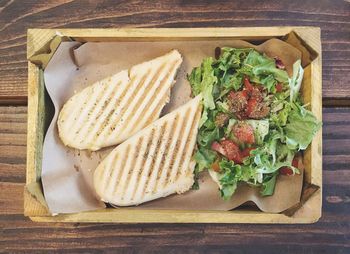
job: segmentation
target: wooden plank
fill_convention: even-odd
[[[25,182],[25,177],[24,173],[26,168],[25,166],[26,150],[26,127],[27,111],[26,107],[0,107],[0,170],[0,182],[12,182],[16,183],[21,182]]]
[[[287,5],[280,1],[275,1],[267,8],[266,3],[259,1],[255,2],[253,9],[250,2],[231,2],[225,1],[219,4],[212,1],[193,2],[180,5],[173,1],[169,0],[156,4],[143,5],[141,9],[138,1],[132,1],[109,4],[91,1],[84,4],[84,9],[78,2],[56,1],[25,1],[13,0],[4,3],[4,7],[0,7],[0,77],[0,103],[5,104],[13,103],[25,105],[27,97],[26,33],[26,28],[74,27],[78,28],[87,27],[185,27],[221,26],[226,27],[249,26],[284,26],[292,24],[302,26],[317,26],[321,27],[323,54],[323,96],[328,103],[336,104],[340,103],[349,105],[350,89],[347,85],[350,80],[348,75],[344,75],[349,69],[350,46],[349,39],[349,27],[350,18],[348,5],[347,1],[321,1],[316,6],[313,2],[297,1],[292,4]],[[65,14],[63,19],[61,13]]]
[[[23,213],[23,195],[24,183],[16,183],[0,182],[0,190],[1,188],[0,197],[0,203],[2,204],[6,204],[1,206],[1,214],[14,214]]]
[[[28,94],[29,98],[28,109],[28,128],[29,132],[27,136],[27,143],[29,147],[27,150],[27,167],[33,170],[27,170],[26,181],[27,184],[36,181],[37,177],[36,173],[38,158],[36,149],[38,145],[38,141],[43,134],[37,130],[38,126],[42,126],[39,123],[41,118],[39,115],[39,104],[43,101],[39,99],[43,96],[39,96],[43,93],[42,88],[38,87],[40,83],[39,70],[37,66],[29,62],[28,63],[29,74],[28,81]]]
[[[215,246],[218,250],[227,247],[244,249],[253,244],[256,252],[256,247],[261,246],[263,250],[272,249],[291,249],[299,247],[313,249],[320,245],[325,248],[331,246],[334,254],[336,249],[349,246],[345,239],[348,235],[346,222],[341,222],[336,226],[332,225],[334,218],[330,217],[330,221],[321,223],[317,225],[306,226],[286,225],[282,227],[273,227],[265,225],[256,225],[252,227],[248,225],[233,225],[229,227],[221,225],[190,225],[186,227],[182,225],[161,225],[157,224],[149,225],[142,224],[138,225],[85,224],[81,225],[65,224],[59,223],[54,225],[47,223],[38,223],[24,222],[17,218],[13,218],[13,224],[6,223],[4,227],[4,234],[7,250],[24,250],[33,252],[39,250],[59,250],[63,252],[77,252],[83,249],[98,251],[120,251],[124,248],[134,248],[139,251],[148,250],[153,247],[172,246],[174,254],[180,247],[195,248],[204,251],[208,248]],[[21,236],[21,245],[15,242]],[[329,231],[325,231],[325,227],[329,227]],[[324,251],[320,253],[332,253]]]
[[[146,248],[150,245],[159,246],[170,245],[174,248],[184,246],[189,248],[202,246],[203,251],[205,245],[214,246],[239,246],[246,247],[252,244],[265,246],[269,245],[274,248],[282,248],[275,245],[277,243],[285,248],[289,247],[306,246],[312,247],[321,246],[330,246],[334,248],[349,247],[347,239],[350,235],[348,229],[349,214],[346,209],[348,205],[342,196],[330,196],[327,190],[325,203],[326,212],[320,222],[312,225],[285,225],[281,226],[267,225],[222,225],[214,224],[210,225],[196,224],[183,225],[165,224],[97,224],[91,223],[87,224],[71,223],[34,223],[21,216],[11,215],[7,209],[6,214],[0,215],[0,222],[3,226],[3,236],[1,240],[6,243],[6,247],[9,252],[16,250],[28,251],[57,249],[61,251],[72,252],[78,251],[82,248],[101,250],[112,248],[117,249],[131,247]],[[349,186],[340,189],[333,185],[329,185],[326,190],[334,189],[338,192],[344,192]],[[20,237],[21,245],[17,242]]]
[[[307,29],[297,29],[296,31],[301,38],[318,54],[317,58],[312,61],[310,65],[305,68],[303,83],[301,90],[303,97],[305,103],[310,103],[310,109],[318,120],[322,120],[322,56],[320,38],[320,30],[311,29],[305,28]],[[322,185],[322,127],[319,132],[315,136],[311,144],[304,153],[305,175],[305,180],[310,183],[320,186]],[[321,214],[321,208],[319,205],[319,214]],[[316,208],[312,208],[315,212]]]

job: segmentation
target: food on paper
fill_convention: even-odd
[[[194,171],[195,163],[192,159],[193,153],[195,146],[199,123],[201,116],[201,96],[199,95],[182,106],[159,119],[118,146],[101,162],[95,171],[94,176],[94,187],[96,192],[103,201],[119,206],[124,206],[137,205],[152,200],[170,195],[176,193],[182,193],[188,191],[192,186],[194,182]]]
[[[240,49],[223,47],[217,61],[210,57],[204,59],[199,67],[194,68],[188,77],[193,95],[202,94],[204,107],[199,127],[199,131],[197,140],[198,148],[195,154],[196,166],[195,171],[198,173],[207,169],[212,177],[219,185],[221,196],[225,199],[229,199],[235,191],[239,183],[244,182],[252,186],[259,187],[263,196],[273,195],[278,174],[291,175],[299,172],[295,157],[298,152],[306,149],[319,129],[321,124],[303,103],[299,92],[303,77],[303,71],[300,60],[296,61],[293,66],[293,74],[290,78],[280,57],[270,58],[251,48]]]
[[[57,124],[60,138],[65,145],[73,148],[90,150],[95,151],[108,146],[119,144],[134,134],[159,118],[159,116],[165,104],[169,101],[170,93],[178,69],[182,62],[182,58],[180,54],[176,49],[167,54],[149,61],[134,66],[129,70],[124,70],[116,74],[99,81],[77,93],[67,101],[60,112]]]

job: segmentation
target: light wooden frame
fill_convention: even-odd
[[[309,48],[316,52],[317,56],[305,69],[302,92],[305,102],[309,102],[312,111],[318,119],[322,120],[322,69],[321,52],[320,29],[316,27],[239,27],[235,28],[138,28],[126,29],[28,29],[27,58],[32,58],[43,50],[56,35],[71,37],[79,41],[110,41],[141,40],[171,40],[180,39],[184,40],[232,38],[236,39],[263,40],[275,37],[282,37],[292,32],[296,33]],[[225,211],[185,211],[163,210],[149,210],[109,209],[72,214],[53,216],[49,214],[46,207],[29,193],[27,189],[24,190],[24,214],[34,221],[45,222],[106,222],[129,223],[314,223],[321,217],[322,197],[322,188],[319,188],[302,206],[294,215],[290,217],[283,214],[275,214],[249,210]],[[44,126],[43,121],[45,113],[44,91],[40,81],[41,75],[39,66],[28,61],[28,123],[27,146],[27,167],[26,182],[28,186],[40,180],[41,157]],[[305,181],[310,184],[322,186],[322,130],[317,133],[311,145],[304,154],[304,161],[306,168]]]

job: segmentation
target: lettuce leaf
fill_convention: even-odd
[[[286,71],[276,68],[275,63],[272,59],[270,62],[266,62],[258,65],[253,68],[252,73],[257,76],[262,76],[260,75],[268,76],[272,74],[277,81],[284,83],[288,82],[288,75]]]
[[[241,75],[238,73],[233,73],[235,74],[230,74],[226,75],[224,79],[222,81],[223,87],[226,88],[226,91],[233,90],[238,91],[242,86],[243,79],[243,75]]]
[[[220,84],[221,90],[219,94],[219,99],[225,95],[230,91],[233,90],[237,91],[242,87],[243,83],[243,73],[236,71],[242,68],[244,60],[249,52],[254,49],[238,49],[226,47],[222,47],[221,50],[221,55],[219,59],[214,64],[214,73],[217,78],[218,76],[218,81],[217,85]]]
[[[222,198],[227,201],[233,194],[237,187],[237,183],[241,180],[242,170],[242,169],[241,165],[236,164],[235,165],[233,161],[230,161],[226,159],[222,159],[219,164],[220,168],[223,172],[220,176],[219,180],[221,188],[220,189]]]
[[[212,57],[204,59],[201,65],[201,67],[197,67],[193,69],[191,73],[188,77],[188,79],[191,85],[192,91],[194,95],[199,95],[197,94],[202,93],[203,97],[203,103],[205,108],[215,109],[215,105],[213,95],[213,90],[214,86],[217,82],[217,78],[214,74],[214,70],[212,65],[214,61]]]
[[[265,86],[269,93],[270,92],[275,92],[275,89],[277,82],[273,75],[271,74],[265,77],[260,79],[259,82],[260,83],[264,86]]]
[[[194,155],[194,158],[197,164],[198,168],[197,167],[197,172],[200,172],[204,170],[209,168],[216,158],[216,153],[210,149],[200,148],[199,151],[198,149]]]
[[[224,102],[218,101],[216,103],[217,108],[219,111],[227,114],[231,114],[229,107],[227,103],[228,102]]]
[[[220,140],[223,135],[222,134],[222,130],[219,129],[221,128],[215,127],[214,129],[210,130],[206,129],[199,132],[197,139],[198,143],[203,147],[210,148],[211,145],[213,141],[218,140]]]
[[[251,165],[244,165],[236,164],[232,161],[230,161],[224,158],[219,163],[220,168],[223,173],[215,173],[216,177],[213,179],[217,178],[219,183],[221,194],[224,200],[229,199],[233,194],[237,187],[237,184],[242,181],[245,182],[251,182],[253,178],[253,181],[256,182],[257,175]],[[210,172],[211,176],[214,172]]]
[[[201,82],[202,78],[202,71],[201,67],[194,67],[190,75],[187,76],[187,78],[189,81],[191,85],[191,88],[192,92],[195,96],[202,92],[202,86]]]
[[[292,109],[292,107],[290,103],[288,102],[282,102],[282,109],[277,112],[271,113],[270,118],[270,119],[276,126],[281,128],[287,124],[288,117],[290,112]]]
[[[226,136],[230,136],[230,135],[232,131],[232,127],[239,121],[233,118],[231,118],[231,120],[230,118],[227,126],[224,131],[224,132]]]
[[[269,122],[267,119],[261,120],[255,120],[251,119],[246,121],[249,125],[253,127],[254,131],[256,144],[262,144],[266,135],[268,134],[269,130]]]
[[[203,110],[199,123],[199,127],[200,129],[203,125],[208,119],[208,112],[207,110]]]
[[[298,96],[302,81],[304,72],[303,68],[301,66],[301,62],[302,61],[298,60],[293,64],[293,74],[292,78],[288,79],[288,82],[290,90],[290,102],[294,102],[297,97]]]
[[[322,124],[316,118],[310,111],[303,109],[293,109],[288,116],[288,122],[284,128],[286,138],[286,142],[289,148],[300,150],[305,150],[311,142],[316,133],[320,128]]]
[[[223,47],[222,49],[221,47],[221,53],[220,57],[218,61],[218,68],[223,71],[227,71],[231,69],[235,70],[241,68],[244,60],[247,56],[249,52],[253,51],[254,50],[250,48],[244,49],[239,49],[227,47]]]
[[[242,70],[245,74],[249,76],[251,81],[257,83],[261,84],[267,88],[268,92],[274,90],[277,81],[283,83],[287,83],[289,78],[287,72],[283,70],[277,68],[274,60],[263,55],[254,50],[253,49],[248,55],[244,62],[246,69]]]
[[[223,186],[220,190],[221,196],[224,200],[229,200],[232,196],[235,191],[236,191],[237,187],[237,181],[232,182],[231,184],[227,184]]]
[[[285,138],[284,134],[276,130],[271,130],[267,138],[264,142],[264,146],[261,146],[251,152],[254,157],[254,163],[256,166],[256,172],[263,174],[268,174],[276,172],[280,168],[284,166],[292,167],[292,160],[296,152],[296,149],[288,147],[284,142]]]
[[[268,196],[273,195],[275,188],[277,176],[277,174],[273,174],[268,176],[269,179],[264,181],[262,185],[262,187],[261,192],[260,192],[262,196]]]
[[[203,91],[203,103],[205,108],[214,109],[215,109],[215,105],[214,100],[212,93],[213,88],[213,84],[209,84],[209,85],[204,86]]]

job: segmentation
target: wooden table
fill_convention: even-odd
[[[0,5],[0,191],[0,221],[1,225],[0,250],[7,252],[41,252],[64,251],[69,253],[76,252],[162,252],[166,253],[189,252],[194,253],[201,252],[280,253],[284,251],[291,253],[350,253],[350,247],[350,64],[350,5],[349,1],[321,0],[309,1],[305,0],[285,1],[245,1],[230,3],[223,1],[165,1],[156,3],[135,1],[62,1],[53,0],[37,1],[1,0]],[[188,224],[184,225],[164,224],[141,224],[133,225],[111,224],[64,224],[34,223],[23,216],[23,187],[25,183],[27,96],[26,28],[130,27],[167,27],[250,26],[282,26],[284,25],[320,26],[322,30],[323,64],[323,120],[324,124],[323,141],[323,196],[323,215],[318,223],[310,225],[250,225]]]

